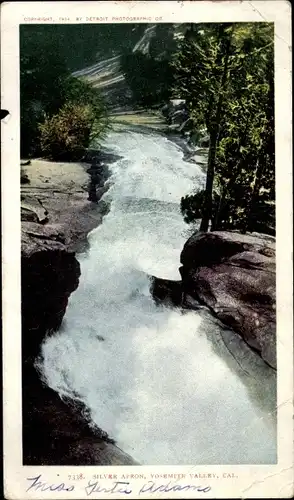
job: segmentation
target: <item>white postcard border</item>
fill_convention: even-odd
[[[57,480],[68,484],[68,474],[82,473],[89,479],[93,473],[144,474],[149,481],[151,474],[177,473],[182,475],[216,473],[219,479],[199,480],[202,486],[211,485],[211,490],[207,493],[192,491],[172,492],[172,498],[255,498],[259,497],[288,498],[293,494],[293,331],[292,234],[292,158],[291,125],[291,6],[286,0],[276,1],[252,1],[136,2],[7,2],[1,5],[1,108],[8,109],[10,113],[2,122],[1,150],[2,177],[3,319],[4,438],[4,477],[6,499],[70,498],[86,498],[84,487],[86,483],[77,483],[75,490],[66,492],[32,491],[27,492],[26,478],[42,474],[48,483],[58,484]],[[278,465],[240,466],[175,466],[105,467],[101,466],[61,467],[30,467],[22,465],[21,445],[22,439],[21,410],[21,328],[20,305],[20,235],[19,124],[20,120],[19,101],[19,24],[25,23],[136,22],[209,22],[241,21],[273,21],[275,25],[275,97],[276,131],[276,191],[277,213],[277,303],[278,415]],[[134,480],[134,492],[125,496],[132,498],[171,498],[170,493],[138,494],[142,481]],[[104,493],[100,498],[117,498],[110,493]],[[237,477],[233,478],[222,476],[233,472]],[[103,484],[111,486],[111,480],[106,480]]]

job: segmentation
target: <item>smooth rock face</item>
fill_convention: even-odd
[[[69,252],[65,244],[66,236],[62,231],[54,226],[43,226],[32,223],[22,223],[21,281],[22,280],[21,294],[23,342],[23,355],[32,357],[38,353],[41,342],[48,331],[55,331],[60,327],[67,305],[70,294],[78,287],[80,272],[80,266],[73,252]]]
[[[269,236],[252,234],[248,235],[232,232],[210,232],[208,233],[196,233],[185,243],[181,256],[182,267],[180,269],[184,293],[183,306],[190,297],[209,307],[216,316],[227,325],[233,328],[253,348],[258,351],[263,359],[272,367],[276,369],[276,326],[275,245],[275,238]]]
[[[69,250],[78,251],[85,248],[85,235],[102,222],[102,216],[100,208],[100,198],[107,188],[106,180],[109,175],[107,166],[100,161],[98,152],[93,151],[92,156],[88,158],[82,163],[60,163],[43,160],[31,160],[25,170],[29,183],[22,183],[21,198],[21,208],[22,222],[38,223],[37,227],[48,225],[53,232],[53,227],[67,235],[66,243]],[[55,239],[54,237],[48,239]]]

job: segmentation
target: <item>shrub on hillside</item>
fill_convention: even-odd
[[[57,155],[58,150],[62,150],[62,142],[74,146],[74,135],[83,136],[83,133],[72,133],[70,125],[70,115],[76,115],[77,111],[80,117],[74,116],[74,122],[80,122],[81,128],[88,128],[84,125],[85,113],[81,111],[83,106],[89,105],[93,111],[87,110],[89,122],[93,124],[90,135],[94,138],[107,130],[107,111],[98,89],[93,87],[86,82],[72,76],[63,53],[63,43],[55,38],[53,44],[51,34],[42,28],[25,27],[30,29],[21,30],[20,43],[20,82],[21,140],[21,157],[37,157],[44,154],[51,156]],[[78,153],[80,137],[74,149]],[[63,108],[67,104],[72,105],[65,112]],[[41,124],[43,124],[42,141],[41,147]],[[71,151],[64,155],[70,157]],[[95,120],[91,120],[94,112]],[[65,134],[64,128],[70,132]],[[67,119],[65,114],[70,114]],[[60,125],[63,120],[63,127]],[[61,134],[57,131],[62,130]],[[74,103],[76,111],[74,112]]]
[[[102,134],[104,127],[103,123],[97,119],[96,113],[92,106],[88,104],[70,103],[66,103],[59,111],[59,112],[51,117],[46,117],[45,122],[39,125],[40,135],[40,143],[42,154],[53,160],[63,160],[68,161],[80,159],[92,140]]]

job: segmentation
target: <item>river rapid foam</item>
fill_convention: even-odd
[[[111,209],[100,226],[89,234],[90,250],[78,256],[82,271],[79,288],[71,297],[61,331],[47,339],[43,347],[42,373],[49,385],[63,395],[81,398],[89,408],[94,422],[116,440],[117,444],[141,464],[152,465],[276,463],[275,381],[273,371],[239,339],[237,335],[225,329],[207,312],[181,311],[156,306],[150,296],[148,275],[155,275],[162,278],[179,279],[180,252],[188,236],[187,226],[183,221],[179,205],[181,197],[204,184],[206,178],[198,165],[184,162],[180,148],[161,135],[154,133],[126,132],[111,132],[104,147],[123,158],[112,165],[111,187],[103,199],[111,201]]]

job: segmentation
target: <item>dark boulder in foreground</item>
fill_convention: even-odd
[[[157,304],[161,303],[168,306],[173,306],[196,310],[206,305],[225,325],[230,327],[241,336],[248,345],[258,352],[261,356],[271,367],[276,368],[276,309],[275,238],[265,235],[244,235],[234,232],[215,232],[203,233],[197,232],[185,243],[181,256],[182,266],[180,270],[182,281],[171,281],[152,277],[150,290]]]
[[[66,246],[66,237],[63,231],[56,225],[41,225],[22,221],[22,250],[21,254],[22,302],[22,326],[25,337],[23,335],[23,355],[32,357],[37,354],[46,332],[51,331],[56,331],[60,326],[67,307],[69,296],[78,286],[80,274],[80,266],[73,252],[69,252]]]
[[[210,308],[213,313],[224,323],[240,334],[245,341],[253,348],[260,353],[261,357],[271,366],[276,369],[276,296],[275,247],[275,238],[264,235],[244,235],[234,232],[211,232],[207,233],[196,233],[185,243],[181,256],[181,266],[182,285],[185,296],[190,296]]]

